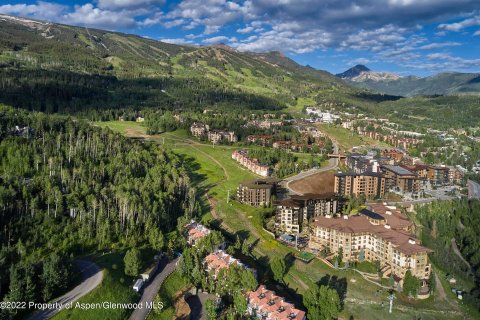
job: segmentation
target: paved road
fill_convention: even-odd
[[[64,304],[74,302],[76,301],[94,289],[102,282],[103,276],[103,272],[98,265],[91,261],[85,260],[76,260],[74,263],[81,272],[82,274],[82,282],[69,292],[53,301],[52,303],[56,302],[60,304]],[[32,320],[39,320],[48,319],[52,317],[61,310],[58,309],[51,309],[36,312],[28,319]]]
[[[477,183],[471,180],[468,180],[468,198],[470,199],[474,198],[475,199],[480,199],[480,184]]]
[[[205,305],[207,300],[215,300],[216,296],[212,294],[204,293],[204,292],[197,295],[195,295],[191,296],[186,299],[187,303],[188,303],[191,310],[190,317],[191,320],[207,320],[207,315],[205,311],[206,309]]]
[[[332,170],[338,167],[339,162],[339,158],[330,158],[327,166],[317,169],[312,169],[305,171],[301,172],[298,174],[294,176],[287,178],[286,177],[282,183],[282,184],[289,192],[289,194],[297,194],[297,192],[296,192],[290,188],[290,183],[294,181],[300,180],[309,176],[323,172]],[[334,143],[334,153],[338,153],[338,145]]]
[[[142,296],[139,302],[142,304],[143,308],[139,308],[134,310],[131,315],[129,319],[132,320],[142,320],[146,318],[151,310],[146,308],[146,304],[153,302],[162,284],[169,274],[170,275],[176,269],[179,258],[177,258],[166,264],[164,259],[160,263],[159,269],[162,272],[158,272],[153,280],[151,281],[144,287]]]

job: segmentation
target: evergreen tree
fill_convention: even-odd
[[[124,269],[125,274],[130,276],[135,277],[140,273],[141,267],[141,255],[138,249],[134,248],[132,248],[126,252],[124,259],[125,271]]]

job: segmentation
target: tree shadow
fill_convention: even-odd
[[[319,286],[327,286],[336,290],[339,296],[342,309],[343,309],[346,297],[348,283],[346,278],[338,278],[338,276],[332,276],[328,274],[327,274],[318,281]]]

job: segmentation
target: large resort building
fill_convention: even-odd
[[[251,181],[246,181],[241,183],[237,189],[237,200],[242,203],[256,207],[269,205],[271,200],[272,195],[274,195],[276,186],[276,179],[269,178],[271,179],[259,179]]]
[[[385,193],[385,179],[381,173],[367,172],[363,173],[339,173],[335,174],[334,191],[336,193],[343,196],[357,196],[365,195],[366,198],[376,198],[383,197]]]
[[[248,315],[256,317],[257,319],[266,320],[306,320],[306,315],[304,311],[295,308],[293,304],[286,302],[284,298],[276,295],[274,291],[269,290],[261,284],[256,291],[247,292],[247,311]]]
[[[333,215],[339,212],[343,207],[343,199],[339,197],[334,193],[327,193],[318,195],[312,194],[307,194],[302,196],[292,195],[291,197],[278,202],[276,210],[276,228],[284,232],[292,232],[297,233],[301,232],[306,225],[313,219],[318,216]]]
[[[384,165],[380,167],[382,171],[386,180],[386,190],[392,190],[397,191],[401,193],[410,193],[414,194],[420,192],[422,185],[422,181],[420,177],[415,173],[403,167],[399,166],[388,165]]]
[[[409,229],[408,223],[388,217],[394,212],[382,214],[369,210],[362,210],[359,214],[340,218],[318,217],[313,223],[313,233],[309,243],[311,248],[319,249],[328,248],[332,254],[338,254],[341,247],[343,252],[343,261],[360,261],[364,260],[372,262],[379,261],[381,266],[381,272],[384,277],[391,275],[401,282],[408,270],[417,278],[424,280],[429,278],[431,271],[431,267],[428,261],[429,249],[422,246],[406,231],[402,227]],[[396,225],[399,229],[394,229],[390,223]]]

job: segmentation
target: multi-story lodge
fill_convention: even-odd
[[[186,231],[187,235],[187,243],[192,246],[195,246],[196,243],[204,237],[211,233],[211,230],[207,228],[203,225],[193,220],[191,220],[191,222],[185,226]]]
[[[381,173],[367,172],[359,174],[353,173],[335,173],[334,192],[343,196],[357,196],[364,195],[368,198],[375,198],[384,197],[386,181]]]
[[[276,183],[276,179],[258,179],[253,181],[247,181],[240,183],[237,189],[237,199],[239,202],[253,206],[264,206],[270,204],[271,196],[275,193]]]
[[[402,193],[416,193],[420,192],[423,183],[421,178],[415,173],[401,166],[384,165],[380,166],[385,178],[385,185],[387,190],[393,190],[398,191]]]
[[[378,170],[378,165],[379,167],[378,161],[373,158],[373,156],[367,156],[359,154],[351,154],[346,157],[346,164],[352,171],[356,173],[373,172],[377,172]]]
[[[274,291],[268,290],[264,285],[260,285],[255,291],[251,291],[246,293],[247,301],[247,311],[248,315],[256,317],[257,319],[266,320],[306,320],[306,315],[304,311],[295,308],[293,304],[286,302],[284,298],[276,295]]]
[[[385,149],[382,151],[382,155],[389,158],[393,159],[395,162],[397,164],[401,162],[405,155],[405,153],[403,150],[397,149]]]
[[[278,202],[276,209],[276,228],[286,232],[290,232],[299,233],[308,222],[318,216],[333,215],[339,212],[343,207],[343,199],[335,194],[333,193],[327,193],[323,194],[307,194],[302,196],[296,195],[292,195],[291,197]]]
[[[198,137],[206,135],[209,131],[209,126],[205,124],[195,122],[191,125],[190,130],[193,136]]]
[[[392,229],[383,216],[371,211],[367,211],[361,214],[340,218],[318,217],[313,223],[313,233],[309,243],[310,247],[319,249],[327,247],[331,253],[336,254],[342,247],[343,255],[343,261],[359,261],[366,260],[372,262],[379,261],[382,267],[381,271],[383,276],[395,275],[401,281],[409,269],[414,276],[424,280],[429,278],[431,271],[431,267],[428,260],[429,249],[420,245],[412,236],[405,232]]]
[[[445,166],[429,166],[428,169],[427,179],[434,185],[447,185],[449,182],[449,168]]]
[[[208,132],[208,140],[214,143],[217,143],[221,141],[236,142],[238,141],[237,137],[233,131],[216,130],[212,130]]]
[[[258,160],[256,159],[252,159],[248,157],[248,152],[245,150],[237,150],[232,153],[232,158],[256,174],[261,176],[266,177],[270,176],[271,172],[271,170],[269,166],[264,165],[260,164]]]

